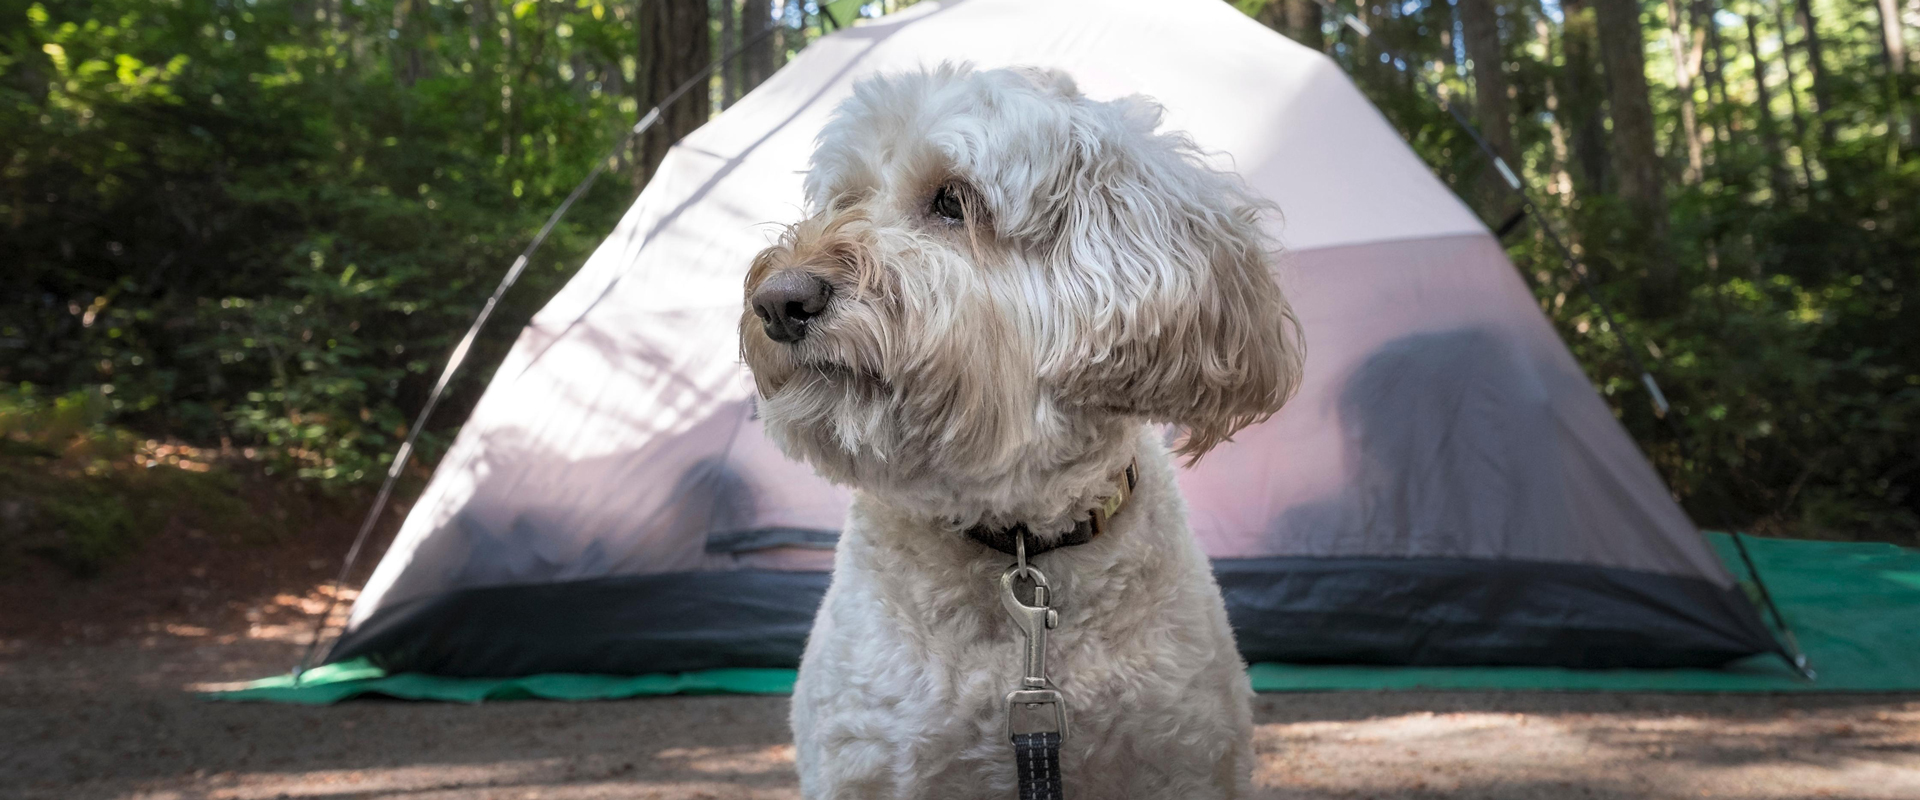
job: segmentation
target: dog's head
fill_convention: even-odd
[[[1156,133],[1162,110],[1141,97],[1096,103],[1061,73],[944,66],[933,71],[871,78],[859,83],[820,135],[805,185],[811,214],[756,257],[747,277],[741,348],[761,394],[761,416],[781,446],[833,479],[878,488],[933,483],[998,491],[1077,461],[1141,419],[1177,423],[1187,431],[1180,453],[1195,459],[1242,427],[1270,416],[1293,393],[1303,362],[1296,322],[1271,273],[1273,248],[1257,221],[1265,208],[1236,177],[1206,168],[1184,135]]]

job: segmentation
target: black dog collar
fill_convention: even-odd
[[[1027,556],[1032,557],[1051,550],[1084,544],[1093,540],[1105,532],[1111,519],[1124,507],[1137,483],[1137,461],[1131,461],[1113,480],[1115,492],[1103,498],[1099,506],[1091,509],[1087,518],[1079,521],[1072,529],[1051,543],[1042,543],[1033,536],[1024,523],[1004,528],[992,528],[982,525],[977,525],[965,531],[968,537],[989,548],[1010,555],[1016,555],[1018,540],[1023,533],[1027,539]]]

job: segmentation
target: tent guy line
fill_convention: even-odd
[[[297,686],[299,677],[310,667],[342,590],[372,530],[390,500],[391,491],[409,459],[418,438],[452,378],[463,365],[471,347],[501,298],[517,281],[527,265],[560,220],[604,172],[608,163],[629,148],[634,139],[656,124],[664,111],[726,63],[773,34],[778,27],[771,26],[740,43],[681,84],[659,103],[650,108],[594,166],[559,205],[511,265],[457,346],[451,351],[444,369],[392,460],[387,475],[342,562],[323,610],[316,616],[309,642],[291,671]]]
[[[1537,205],[1528,186],[1484,137],[1478,127],[1424,75],[1409,67],[1413,63],[1373,38],[1371,26],[1328,0],[1313,0],[1320,7],[1381,52],[1397,70],[1406,75],[1466,133],[1499,173],[1504,183],[1522,204],[1522,214],[1535,220],[1541,232],[1560,255],[1602,317],[1606,328],[1613,334],[1620,349],[1633,365],[1649,395],[1657,416],[1669,430],[1684,460],[1692,457],[1692,446],[1650,368],[1641,358],[1634,343],[1594,285],[1589,270],[1560,235],[1552,220]],[[1744,565],[1787,648],[1787,660],[1802,677],[1811,682],[1817,677],[1792,629],[1780,611],[1738,531],[1724,524]],[[1518,216],[1503,225],[1497,237],[1502,237],[1518,220]]]

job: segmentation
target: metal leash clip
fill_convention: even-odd
[[[1002,603],[1026,637],[1024,675],[1020,687],[1007,695],[1009,736],[1037,733],[1057,733],[1063,741],[1069,732],[1065,698],[1046,677],[1045,658],[1047,631],[1058,626],[1059,618],[1057,610],[1051,607],[1050,585],[1045,575],[1026,563],[1026,533],[1017,534],[1017,562],[1001,575]],[[1022,602],[1015,589],[1015,581],[1024,577],[1034,584],[1034,606]],[[1052,706],[1051,721],[1041,712],[1045,706]]]

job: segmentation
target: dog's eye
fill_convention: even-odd
[[[965,214],[962,201],[958,191],[950,183],[940,187],[936,192],[931,203],[930,210],[939,217],[956,222],[963,221]]]

